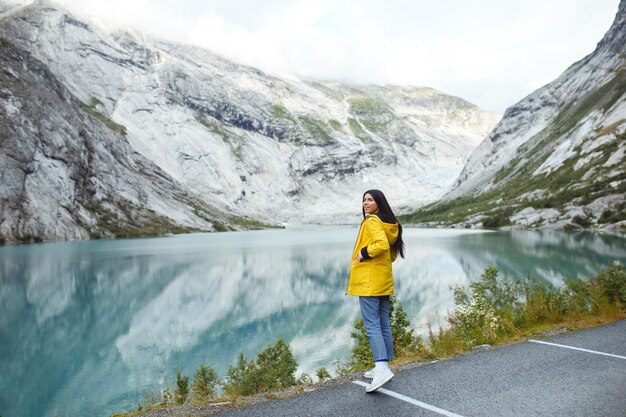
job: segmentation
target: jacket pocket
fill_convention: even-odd
[[[371,262],[367,261],[355,262],[353,260],[351,270],[350,285],[353,286],[363,288],[370,288],[371,268]]]

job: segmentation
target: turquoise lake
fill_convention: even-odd
[[[157,238],[51,243],[0,247],[0,417],[106,416],[135,409],[145,393],[158,393],[165,384],[174,387],[177,367],[190,378],[201,363],[214,367],[222,378],[240,351],[252,359],[260,350],[280,338],[289,343],[299,364],[298,375],[304,371],[313,376],[321,365],[334,372],[336,361],[346,361],[350,353],[352,324],[359,314],[357,298],[345,296],[349,263],[358,228],[321,226],[274,230],[182,235]],[[494,265],[511,277],[533,276],[560,286],[563,277],[584,278],[617,261],[626,262],[626,237],[595,234],[521,231],[501,232],[406,228],[405,235],[407,258],[394,262],[396,292],[417,332],[424,333],[428,321],[432,323],[454,306],[450,286],[465,285],[478,278],[486,266]]]

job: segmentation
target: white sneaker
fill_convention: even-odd
[[[374,378],[374,373],[376,368],[375,367],[370,370],[365,372],[363,375],[364,378],[368,378],[370,379]]]
[[[387,369],[378,370],[374,372],[373,380],[370,385],[366,387],[365,391],[369,393],[375,391],[381,387],[386,383],[393,378],[394,374],[390,369],[386,368]]]

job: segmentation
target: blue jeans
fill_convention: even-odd
[[[363,321],[374,359],[374,361],[387,361],[393,359],[393,341],[389,319],[390,305],[390,296],[381,296],[365,297],[361,296],[359,299]]]

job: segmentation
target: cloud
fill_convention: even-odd
[[[262,3],[250,0],[215,0],[208,2],[196,0],[56,0],[61,4],[104,25],[135,28],[150,35],[204,47],[235,61],[254,66],[276,75],[295,75],[360,83],[428,85],[450,94],[457,95],[488,109],[500,112],[563,72],[569,65],[590,53],[609,27],[617,10],[619,0],[566,0],[514,2],[492,0],[462,1],[391,0],[384,3],[372,0],[268,0]]]

